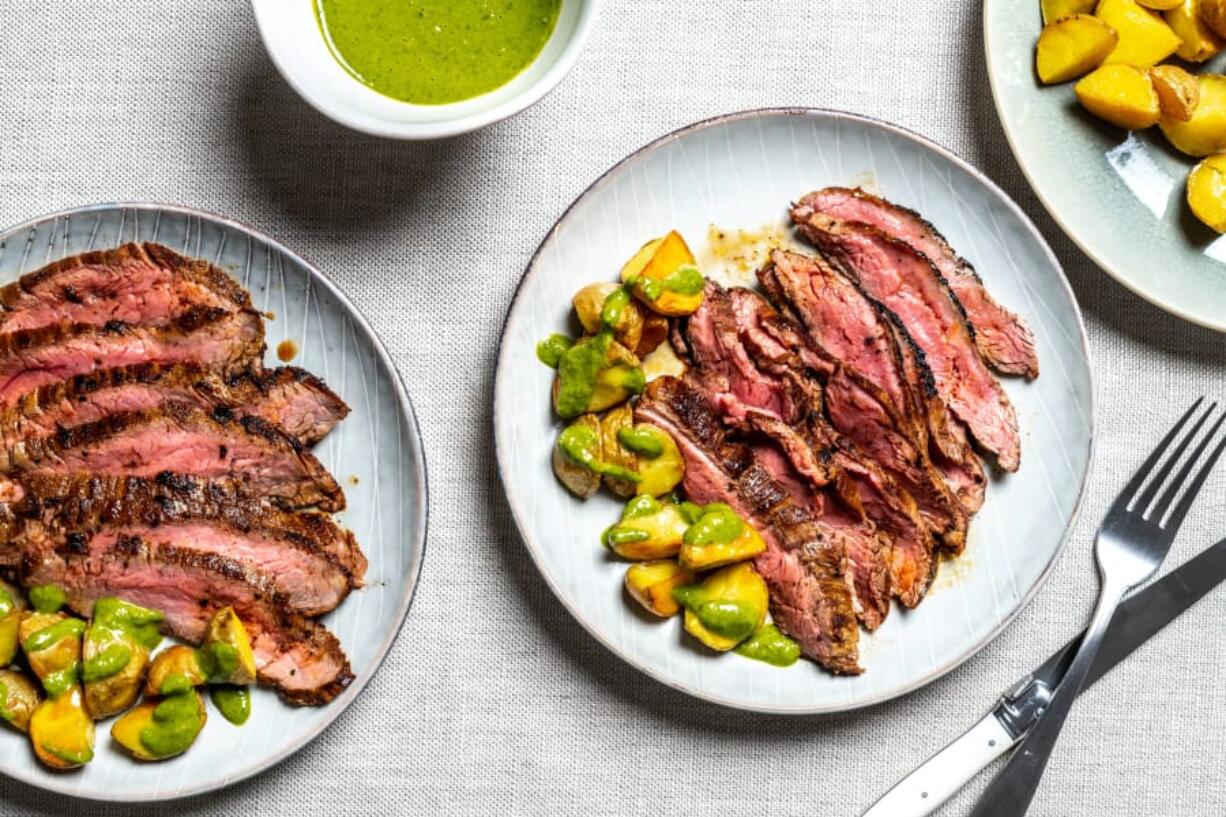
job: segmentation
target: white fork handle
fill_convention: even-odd
[[[932,813],[950,798],[993,761],[1008,751],[1016,743],[993,714],[989,714],[963,734],[925,762],[897,784],[863,813],[862,817],[924,817]]]

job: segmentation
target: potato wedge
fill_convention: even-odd
[[[674,560],[658,560],[633,564],[627,570],[625,577],[625,585],[630,596],[648,611],[659,617],[666,618],[676,615],[681,608],[672,596],[672,591],[677,587],[695,582],[697,578],[693,572],[681,568]]]
[[[642,495],[628,502],[619,521],[605,530],[602,535],[602,543],[620,557],[635,560],[653,560],[670,558],[676,555],[682,544],[683,538],[691,523],[678,505],[670,502],[663,503],[648,495]]]
[[[1186,61],[1197,63],[1205,62],[1222,51],[1224,44],[1223,39],[1214,33],[1200,17],[1201,0],[1184,0],[1180,5],[1165,13],[1164,17],[1174,32],[1180,37],[1182,42],[1175,55]]]
[[[1172,65],[1163,65],[1150,69],[1149,74],[1159,98],[1161,115],[1185,122],[1191,119],[1200,100],[1199,84],[1196,77],[1179,67]]]
[[[681,235],[673,230],[664,237],[648,242],[622,267],[620,278],[623,283],[634,282],[634,295],[650,309],[664,316],[684,316],[694,313],[702,303],[702,282],[695,266],[695,258]]]
[[[1140,130],[1150,127],[1159,121],[1160,113],[1159,97],[1149,76],[1145,71],[1129,65],[1113,64],[1102,66],[1079,81],[1075,87],[1076,96],[1084,107],[1095,116],[1119,127],[1129,130]]]
[[[740,563],[712,572],[699,584],[684,585],[673,590],[674,599],[685,608],[684,625],[686,631],[710,648],[720,652],[730,650],[749,637],[763,625],[769,603],[769,594],[765,583],[748,563]]]
[[[232,606],[225,606],[213,614],[198,652],[198,661],[210,684],[247,685],[256,682],[257,672],[255,660],[246,628]]]
[[[95,728],[84,707],[82,690],[77,686],[56,697],[46,699],[35,709],[29,722],[28,733],[36,756],[44,764],[56,769],[71,769],[87,764],[93,759]]]
[[[715,504],[704,507],[701,517],[686,531],[677,560],[682,567],[694,570],[707,570],[747,560],[765,551],[766,544],[756,530],[727,506]]]
[[[20,647],[18,633],[25,605],[20,593],[5,582],[0,581],[0,667],[6,667],[14,660]]]
[[[555,444],[552,451],[551,462],[556,477],[569,491],[582,499],[588,499],[599,490],[602,480],[601,476],[590,468],[567,455],[560,445]],[[598,437],[600,426],[598,418],[592,413],[580,417],[573,423],[587,427]]]
[[[1226,151],[1226,75],[1203,74],[1198,77],[1200,100],[1191,119],[1185,122],[1169,117],[1162,117],[1159,124],[1164,134],[1175,148],[1190,156],[1203,157]]]
[[[1075,15],[1047,25],[1040,34],[1036,47],[1036,69],[1041,82],[1048,84],[1063,83],[1082,76],[1098,67],[1115,48],[1119,39],[1115,31],[1099,19],[1090,15]]]
[[[1041,0],[1042,17],[1044,25],[1052,23],[1063,18],[1075,15],[1093,13],[1097,0]]]
[[[22,672],[9,669],[0,669],[0,718],[22,732],[27,732],[32,715],[42,699],[38,685]]]
[[[634,453],[620,443],[618,435],[622,428],[633,428],[633,410],[629,403],[625,403],[608,411],[600,418],[601,458],[604,462],[632,471],[637,471],[637,459]],[[604,485],[615,495],[624,499],[634,496],[637,488],[636,483],[610,476],[604,476]]]
[[[1214,33],[1219,37],[1226,38],[1226,0],[1200,0],[1199,16],[1202,22]]]
[[[1152,67],[1175,53],[1183,42],[1159,14],[1138,4],[1135,0],[1101,0],[1094,15],[1117,32],[1119,39],[1117,46],[1104,60],[1104,64],[1123,64],[1141,68]]]
[[[1226,153],[1219,153],[1205,159],[1196,166],[1190,175],[1187,184],[1187,200],[1191,209],[1198,219],[1217,232],[1226,234]]]
[[[192,745],[208,718],[201,696],[193,689],[157,700],[143,702],[120,717],[112,727],[111,734],[113,739],[136,759],[150,761],[166,759],[183,753]]]
[[[1136,0],[1139,4],[1147,8],[1158,11],[1164,11],[1172,9],[1179,5],[1182,0]]]
[[[621,288],[618,284],[599,282],[588,285],[577,292],[572,301],[578,320],[587,334],[597,334],[602,327],[602,309],[607,298]],[[644,314],[635,302],[629,302],[620,312],[620,317],[613,328],[616,341],[631,350],[636,349],[640,342],[644,326]]]
[[[183,645],[172,645],[158,653],[149,665],[144,694],[148,696],[156,696],[176,694],[207,683],[207,676],[200,663],[196,649]]]
[[[638,344],[633,350],[638,357],[642,358],[651,354],[662,346],[667,346],[671,349],[671,345],[665,343],[668,337],[670,327],[668,319],[650,311],[645,317],[641,336]]]
[[[636,487],[636,492],[641,495],[660,496],[673,491],[684,478],[685,462],[675,442],[669,433],[651,424],[639,423],[632,430],[619,432],[619,441],[636,453],[640,480]]]

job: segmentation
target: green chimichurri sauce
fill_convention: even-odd
[[[238,668],[238,651],[229,644],[221,642],[210,642],[203,645],[197,653],[197,660],[203,672],[210,681],[221,681],[231,678]]]
[[[659,458],[664,453],[664,441],[660,438],[662,433],[650,428],[638,427],[625,427],[618,430],[618,439],[622,446],[638,455],[651,459]]]
[[[98,653],[82,663],[82,680],[86,683],[92,683],[109,678],[117,674],[125,668],[131,660],[132,652],[128,646],[120,642],[112,642]]]
[[[557,369],[563,355],[573,346],[573,341],[568,337],[558,333],[554,333],[544,340],[538,342],[536,349],[537,356],[540,361],[551,368]]]
[[[66,597],[63,591],[55,585],[42,585],[31,588],[28,592],[28,597],[31,604],[36,611],[42,613],[53,613],[59,610],[66,602]]]
[[[713,503],[704,507],[701,517],[685,532],[683,540],[686,544],[698,546],[716,544],[728,544],[740,536],[744,528],[744,522],[730,507],[721,503]]]
[[[80,663],[75,661],[64,669],[50,673],[42,679],[42,684],[49,697],[56,698],[73,688],[79,678],[80,668]]]
[[[0,618],[3,618],[16,609],[16,604],[11,594],[4,588],[0,586]]]
[[[564,455],[573,462],[599,474],[635,483],[642,479],[637,473],[621,467],[603,462],[599,459],[600,441],[595,432],[582,424],[573,424],[564,430],[559,436],[557,444]]]
[[[251,710],[251,701],[249,688],[245,686],[219,685],[210,687],[210,698],[219,711],[229,722],[240,726],[248,720]]]
[[[150,754],[156,757],[167,757],[179,754],[191,746],[203,726],[204,719],[200,699],[193,691],[169,695],[162,699],[153,710],[150,723],[141,730],[139,737],[141,743]]]
[[[800,656],[800,648],[797,642],[783,634],[774,624],[770,623],[765,625],[735,649],[738,654],[777,666],[784,667],[794,664]]]
[[[365,85],[389,97],[416,104],[444,104],[468,99],[494,90],[508,83],[535,60],[554,30],[562,0],[314,0],[317,21],[331,52],[346,70]]]
[[[48,648],[64,638],[77,637],[83,633],[86,627],[85,622],[74,618],[68,618],[37,630],[24,640],[22,647],[26,653],[32,653]]]

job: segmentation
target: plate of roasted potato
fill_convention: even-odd
[[[1041,201],[1061,227],[1099,266],[1136,293],[1172,313],[1205,326],[1226,331],[1226,105],[1226,0],[985,0],[985,39],[990,81],[1000,119],[1017,160]]]

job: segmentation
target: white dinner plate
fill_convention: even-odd
[[[357,677],[341,695],[325,706],[296,708],[285,705],[269,689],[254,690],[250,720],[240,728],[229,723],[211,706],[207,724],[193,746],[182,756],[158,763],[136,763],[112,745],[109,720],[98,724],[94,761],[80,770],[56,773],[44,768],[33,756],[26,736],[0,727],[0,772],[39,787],[70,796],[126,802],[161,800],[205,793],[249,777],[288,757],[318,735],[359,695],[381,663],[407,614],[422,562],[427,520],[426,472],[419,433],[409,397],[383,345],[350,301],[321,273],[284,246],[240,224],[199,211],[159,205],[104,204],[49,215],[0,233],[0,285],[60,257],[135,241],[155,241],[191,257],[206,259],[231,273],[250,290],[254,306],[272,316],[266,323],[269,366],[279,365],[274,351],[283,340],[293,341],[300,349],[292,363],[320,377],[350,405],[352,411],[313,451],[341,484],[348,500],[348,508],[335,519],[353,532],[369,561],[365,584],[322,620],[339,638]]]
[[[506,495],[523,540],[545,579],[573,616],[601,642],[640,670],[680,690],[728,706],[773,713],[819,713],[857,708],[899,696],[946,673],[988,643],[1034,595],[1062,549],[1083,490],[1093,448],[1093,393],[1085,333],[1077,304],[1056,258],[1026,216],[992,183],[948,151],[898,127],[843,113],[812,110],[767,110],[734,114],[686,127],[635,152],[595,182],[550,230],[523,277],[507,317],[498,361],[494,413],[497,455]],[[621,504],[603,492],[585,503],[570,495],[553,477],[549,457],[560,424],[550,411],[549,391],[554,372],[535,360],[534,344],[554,331],[572,333],[569,300],[587,282],[615,280],[621,265],[647,240],[675,228],[687,238],[707,273],[726,281],[751,281],[749,267],[707,242],[726,243],[740,228],[749,231],[750,255],[764,247],[763,236],[784,240],[787,204],[817,187],[858,184],[922,213],[974,264],[997,299],[1024,317],[1034,331],[1042,376],[1032,383],[1005,378],[1005,386],[1019,415],[1023,452],[1020,472],[992,480],[984,509],[972,522],[966,555],[943,566],[929,597],[914,611],[893,610],[883,628],[862,640],[863,676],[833,677],[806,660],[783,670],[733,654],[717,655],[693,647],[676,618],[656,623],[635,611],[621,589],[626,564],[611,557],[599,542],[600,531],[616,520]]]

